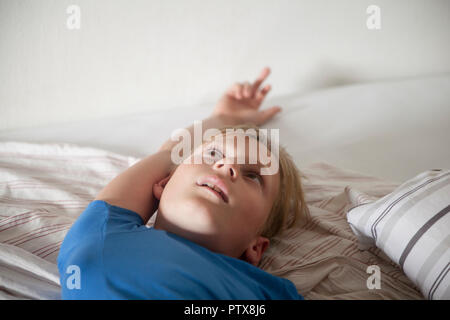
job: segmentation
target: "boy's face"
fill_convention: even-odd
[[[213,251],[237,258],[241,257],[246,254],[246,250],[254,250],[255,245],[263,245],[262,252],[268,244],[268,240],[258,235],[268,216],[278,192],[280,176],[278,171],[272,175],[260,175],[261,164],[258,156],[258,163],[251,164],[249,160],[249,142],[252,137],[246,136],[245,143],[239,144],[235,142],[235,137],[244,133],[235,132],[231,135],[223,135],[222,139],[216,139],[197,148],[192,155],[180,164],[174,172],[165,186],[160,199],[157,217],[155,223],[155,228],[165,230],[174,233],[203,246]],[[209,182],[220,187],[227,196],[222,196],[203,185]],[[279,159],[270,157],[270,153],[264,145],[254,141],[273,162]],[[202,156],[202,164],[194,164],[191,158],[194,154]],[[241,164],[236,160],[239,155],[246,161]],[[220,181],[208,180],[209,177]],[[264,166],[270,167],[270,162]]]

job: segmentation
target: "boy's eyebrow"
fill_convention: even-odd
[[[270,166],[267,164],[263,164],[260,162],[256,163],[253,163],[255,164],[249,163],[244,163],[249,165],[252,166],[257,166],[259,168],[265,168]]]

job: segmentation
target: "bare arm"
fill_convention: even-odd
[[[110,204],[131,210],[139,214],[143,220],[145,224],[154,212],[155,201],[152,192],[153,184],[169,174],[171,169],[170,152],[166,151],[161,151],[146,157],[121,173],[117,176],[102,189],[94,200],[104,200]]]
[[[118,175],[96,196],[95,200],[103,200],[109,203],[138,213],[146,224],[157,209],[159,203],[153,194],[153,185],[163,179],[169,176],[172,171],[176,169],[176,165],[171,160],[171,149],[180,142],[168,139],[156,153],[148,156]],[[202,135],[207,129],[218,128],[222,126],[250,122],[260,125],[266,122],[276,114],[281,108],[273,107],[262,111],[258,110],[265,96],[271,88],[267,87],[258,90],[261,83],[268,75],[271,70],[263,69],[263,71],[253,84],[234,84],[219,101],[211,116],[202,121]],[[194,128],[192,124],[187,130],[194,136]],[[191,149],[193,151],[193,138]]]

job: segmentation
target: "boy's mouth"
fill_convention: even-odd
[[[219,196],[220,196],[225,203],[228,203],[228,193],[226,188],[224,184],[218,177],[212,176],[208,176],[202,178],[197,181],[197,185],[201,187],[207,187]]]

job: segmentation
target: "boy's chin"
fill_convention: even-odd
[[[196,243],[213,251],[216,251],[216,242],[218,238],[218,234],[217,229],[212,227],[206,219],[201,219],[204,221],[199,221],[199,217],[194,217],[189,221],[171,221],[161,220],[155,222],[155,229],[163,230],[177,235],[192,242]]]
[[[192,233],[205,235],[212,234],[219,231],[218,225],[221,217],[225,214],[214,204],[204,199],[197,199],[194,201],[190,200],[188,205],[186,202],[183,206],[177,206],[177,208],[172,208],[173,211],[169,212],[164,212],[161,216],[157,216],[155,222],[155,227],[159,226],[162,229],[169,229],[190,232]]]

